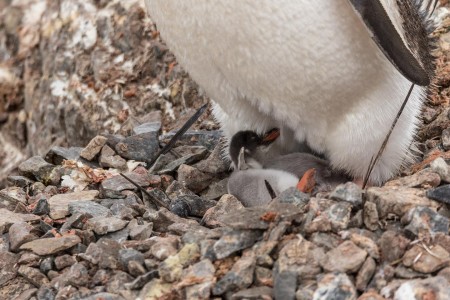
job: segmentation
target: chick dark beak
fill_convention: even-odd
[[[280,135],[280,129],[276,128],[270,130],[263,135],[262,142],[263,145],[269,145],[275,141]]]

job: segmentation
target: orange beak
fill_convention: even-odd
[[[274,128],[265,133],[263,137],[262,142],[265,144],[270,144],[274,142],[280,135],[280,129],[276,128]]]

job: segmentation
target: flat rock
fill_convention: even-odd
[[[407,213],[404,217],[404,222],[410,223],[404,228],[407,230],[417,236],[421,233],[429,233],[431,236],[439,232],[448,233],[449,227],[449,219],[437,213],[433,210],[427,207],[416,207]]]
[[[18,270],[18,274],[19,274],[26,279],[35,286],[39,288],[40,286],[48,284],[49,282],[48,278],[37,269],[22,265],[23,266],[20,266]]]
[[[442,181],[449,183],[450,183],[450,168],[443,158],[442,157],[438,157],[430,164],[431,170],[439,175]]]
[[[188,130],[179,140],[180,143],[185,144],[196,146],[202,146],[206,148],[211,151],[215,148],[219,141],[222,136],[221,132],[212,130],[213,131],[200,130],[196,131]],[[163,142],[167,142],[174,136],[176,132],[170,132],[160,137]]]
[[[104,168],[113,168],[121,170],[126,170],[127,168],[127,161],[124,159],[119,155],[117,155],[113,149],[107,145],[104,145],[101,151],[99,159],[100,166]]]
[[[291,187],[280,193],[277,197],[281,204],[282,203],[291,204],[301,209],[305,207],[309,202],[310,198],[310,195],[302,192],[295,187]]]
[[[272,288],[266,286],[262,286],[260,287],[254,287],[249,289],[243,290],[240,291],[232,295],[231,299],[234,300],[260,300],[271,299],[273,295],[272,296],[273,293]]]
[[[440,270],[448,265],[450,261],[450,255],[445,249],[438,245],[436,245],[433,247],[429,247],[430,252],[425,249],[419,245],[415,245],[405,253],[402,261],[405,266],[410,267],[414,270],[423,273],[432,273]]]
[[[22,244],[29,242],[38,238],[32,231],[34,230],[34,227],[24,222],[20,222],[12,225],[11,226],[9,230],[10,246],[11,250],[13,251],[17,251]]]
[[[230,271],[217,282],[212,290],[214,295],[221,295],[227,292],[231,292],[244,289],[248,287],[252,284],[253,280],[253,275],[255,267],[256,261],[254,256],[248,255],[240,258],[233,266]]]
[[[20,203],[27,205],[26,193],[25,192],[22,188],[18,187],[9,187],[2,190],[0,190],[0,208],[5,208],[11,211],[13,211],[19,202]]]
[[[371,187],[366,191],[367,200],[376,204],[379,215],[380,218],[384,218],[391,214],[402,216],[411,209],[418,206],[425,206],[436,210],[439,205],[437,202],[427,199],[422,191],[414,188],[392,187],[385,187],[381,188],[375,187]]]
[[[147,133],[138,134],[133,136],[127,137],[118,143],[115,147],[116,152],[125,159],[145,162],[150,163],[157,153],[159,149],[158,132],[145,132]]]
[[[96,217],[89,219],[86,224],[86,228],[91,229],[97,234],[99,235],[103,235],[108,233],[117,231],[123,229],[128,223],[128,221],[122,220],[120,218],[114,217]]]
[[[49,214],[52,219],[60,219],[66,217],[69,213],[69,204],[73,202],[80,201],[87,201],[95,199],[99,193],[97,190],[88,190],[90,191],[71,192],[73,193],[59,194],[52,196],[48,201],[50,208],[50,214]]]
[[[10,227],[12,224],[24,222],[38,222],[40,219],[40,217],[36,215],[30,214],[25,214],[15,213],[8,210],[4,208],[0,208],[0,233],[2,234],[6,232]]]
[[[90,161],[94,159],[100,152],[103,146],[106,144],[107,138],[103,136],[99,135],[98,135],[91,140],[85,148],[81,151],[80,156]]]
[[[435,187],[439,186],[441,182],[441,178],[439,174],[427,168],[409,176],[402,177],[398,179],[387,182],[384,186],[396,186],[414,188],[426,188]]]
[[[379,246],[381,254],[381,258],[383,262],[387,262],[389,263],[397,260],[401,258],[405,252],[411,241],[399,233],[394,231],[389,230],[384,232],[378,241]]]
[[[34,156],[23,162],[18,166],[19,174],[30,178],[34,178],[40,181],[42,181],[47,178],[56,166],[47,162],[40,156]]]
[[[81,242],[81,240],[78,236],[74,235],[67,235],[62,237],[54,238],[40,238],[24,244],[19,248],[22,250],[30,250],[37,254],[42,256],[54,254],[71,248]]]
[[[68,208],[69,214],[74,215],[78,214],[87,215],[94,217],[108,217],[112,216],[112,214],[111,210],[102,205],[99,204],[93,201],[88,201],[90,200],[85,201],[81,200],[83,201],[79,201],[73,202],[68,204]]]
[[[161,128],[161,122],[155,121],[157,122],[149,122],[141,124],[133,128],[133,133],[136,135],[152,132],[159,132]]]
[[[182,164],[178,169],[178,180],[183,184],[189,189],[195,193],[198,193],[202,191],[207,188],[212,181],[213,177],[210,174],[202,172],[196,168],[188,165]]]
[[[215,227],[224,226],[224,224],[220,221],[221,217],[225,215],[230,212],[235,212],[239,210],[244,208],[241,202],[235,197],[233,195],[225,194],[221,198],[214,207],[209,208],[205,213],[203,217],[203,222],[210,227],[214,228]]]
[[[429,198],[438,201],[442,203],[450,204],[450,184],[448,184],[436,188],[427,190],[426,195]]]
[[[345,201],[350,203],[354,206],[357,207],[361,207],[362,205],[362,191],[360,187],[354,183],[352,182],[346,182],[348,183],[338,185],[332,192],[330,195],[330,198],[337,201]]]
[[[218,199],[224,195],[227,194],[227,190],[228,178],[223,178],[225,179],[211,183],[208,188],[201,193],[202,197],[203,198],[207,199],[214,200]]]
[[[230,162],[223,158],[223,145],[219,143],[214,148],[214,149],[207,159],[201,161],[195,165],[196,168],[203,172],[211,174],[218,174],[226,172],[230,170]]]
[[[355,283],[357,290],[361,291],[365,291],[376,270],[376,264],[375,260],[371,257],[368,257],[362,266],[357,275],[356,279],[356,283]]]
[[[182,165],[190,165],[194,163],[199,161],[205,157],[208,152],[205,147],[195,147],[195,150],[191,153],[190,153],[172,161],[163,167],[162,169],[158,170],[158,174],[169,174],[174,172]]]
[[[14,253],[2,250],[0,252],[0,287],[3,287],[5,283],[6,283],[10,280],[16,277],[18,267],[18,263],[19,255],[14,254]]]
[[[102,190],[108,190],[113,191],[120,192],[124,190],[132,190],[134,191],[138,189],[131,183],[123,177],[119,175],[112,177],[102,181],[101,186]],[[150,186],[150,178],[147,173],[139,174],[134,172],[123,174],[144,188]]]
[[[350,273],[357,272],[364,262],[367,256],[367,252],[364,250],[356,246],[353,242],[349,241],[345,241],[335,249],[333,249],[326,253],[326,259],[321,262],[323,268],[327,271],[333,272]]]
[[[215,243],[213,247],[216,258],[221,259],[227,257],[236,252],[247,248],[255,244],[256,241],[261,238],[262,232],[258,230],[232,230],[223,234],[221,238]]]

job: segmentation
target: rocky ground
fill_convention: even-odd
[[[450,127],[449,110],[450,63],[450,19],[446,10],[439,11],[444,23],[438,31],[438,75],[435,88],[424,110],[424,123],[419,133],[419,161],[382,187],[373,187],[363,190],[350,182],[330,192],[311,196],[293,188],[282,193],[268,207],[244,208],[238,200],[225,192],[230,165],[221,158],[222,140],[208,112],[165,154],[148,170],[148,166],[181,126],[207,99],[199,95],[198,88],[177,65],[145,15],[142,1],[0,1],[0,79],[0,102],[2,171],[7,179],[0,193],[0,299],[318,299],[450,299],[450,244],[449,227],[450,209]],[[120,172],[139,185],[140,189],[121,176]],[[81,29],[86,35],[76,36]]]

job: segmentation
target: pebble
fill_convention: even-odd
[[[120,192],[126,190],[130,190],[135,191],[138,189],[133,184],[123,177],[117,174],[116,176],[109,178],[101,182],[101,187],[103,191],[111,191]],[[140,174],[134,172],[130,173],[123,174],[142,187],[148,187],[150,184],[150,177],[146,174]]]
[[[199,131],[188,130],[179,140],[180,143],[187,144],[193,146],[201,146],[205,147],[211,151],[215,148],[219,141],[222,136],[221,131],[209,131],[197,130]],[[165,142],[172,138],[175,132],[171,132],[159,137],[164,142]]]
[[[100,153],[99,162],[101,167],[106,168],[113,168],[124,171],[127,169],[127,161],[121,157],[122,156],[116,154],[116,153],[112,148],[107,145],[104,145]]]
[[[37,202],[32,212],[33,214],[38,215],[48,215],[50,212],[50,206],[47,199],[45,197],[41,197]]]
[[[9,229],[12,224],[26,222],[39,222],[40,218],[39,216],[31,214],[27,214],[15,213],[8,210],[4,208],[0,208],[0,234],[4,233]]]
[[[347,229],[350,221],[352,206],[349,202],[339,202],[329,207],[326,211],[326,215],[331,225],[332,231],[337,232]]]
[[[356,281],[355,285],[357,290],[361,291],[365,291],[369,283],[369,282],[375,273],[376,269],[376,264],[375,260],[371,257],[368,257],[357,274]]]
[[[7,177],[7,181],[9,185],[21,188],[23,188],[31,185],[34,181],[33,181],[28,178],[24,176],[16,175],[11,175]]]
[[[141,265],[144,265],[144,255],[140,252],[134,249],[121,249],[118,254],[119,256],[119,260],[123,267],[127,269],[128,265],[131,261],[135,261]]]
[[[436,173],[440,176],[441,180],[447,183],[450,183],[450,170],[449,166],[442,157],[438,157],[430,164],[431,170]]]
[[[55,165],[60,165],[62,164],[64,160],[71,160],[76,161],[80,160],[83,163],[89,162],[80,157],[81,151],[84,149],[81,147],[72,147],[68,148],[56,146],[51,148],[45,157],[45,161]]]
[[[388,263],[396,261],[403,256],[411,241],[399,233],[394,231],[388,230],[383,233],[378,242],[378,245],[380,249],[381,255],[381,260]]]
[[[410,223],[404,228],[408,231],[418,237],[420,233],[424,234],[424,233],[432,235],[436,234],[438,232],[448,233],[449,227],[449,219],[437,213],[433,210],[427,207],[415,207],[405,215],[402,220],[403,223]]]
[[[201,160],[206,156],[208,152],[206,148],[197,146],[192,146],[194,147],[190,147],[190,153],[188,153],[179,158],[172,161],[167,164],[163,167],[161,169],[157,170],[160,175],[174,173],[180,166],[185,165],[191,165]],[[177,151],[177,149],[173,150]],[[153,172],[155,171],[154,169]]]
[[[406,267],[410,267],[414,270],[418,272],[425,273],[432,273],[440,270],[448,265],[450,261],[450,255],[445,249],[438,245],[433,246],[418,245],[414,245],[411,249],[407,250],[403,257],[402,262]],[[428,247],[429,251],[424,247]]]
[[[20,249],[18,248],[25,243],[38,239],[37,235],[33,233],[34,229],[34,227],[24,222],[20,222],[12,225],[9,229],[10,246],[11,250],[15,252]]]
[[[18,203],[21,203],[27,205],[26,193],[25,192],[22,188],[18,187],[11,187],[0,190],[0,208],[5,208],[11,211],[13,211],[16,207]]]
[[[53,170],[55,169],[55,165],[51,164],[47,162],[40,156],[34,156],[21,163],[18,167],[19,174],[36,180],[55,185],[59,184],[59,178],[54,177]]]
[[[54,260],[54,264],[57,270],[61,270],[74,264],[77,262],[76,258],[70,255],[66,254],[63,255],[59,256],[57,256]]]
[[[228,193],[227,192],[228,178],[225,178],[219,181],[213,182],[208,186],[206,190],[204,190],[201,194],[202,198],[208,199],[211,200],[216,200]]]
[[[73,202],[68,204],[68,210],[70,215],[78,215],[76,214],[87,215],[93,217],[110,217],[112,216],[112,212],[108,208],[93,201],[88,200],[82,201]]]
[[[260,300],[271,299],[272,297],[273,291],[272,293],[272,288],[266,286],[262,286],[260,287],[256,287],[244,290],[242,290],[232,295],[231,299],[234,300]]]
[[[99,154],[102,149],[102,147],[106,144],[107,140],[107,138],[103,136],[99,135],[98,135],[92,139],[85,148],[81,151],[80,156],[90,161],[91,161]]]
[[[216,259],[222,259],[227,257],[236,252],[247,248],[253,245],[258,240],[262,237],[262,232],[258,230],[230,230],[223,234],[221,238],[214,244],[213,248],[215,255]]]
[[[182,276],[182,272],[184,267],[191,264],[197,260],[200,256],[200,250],[198,244],[186,244],[176,255],[172,255],[168,257],[160,264],[158,268],[159,274],[162,279],[167,282],[173,282],[179,280]]]
[[[297,208],[302,209],[308,204],[310,199],[310,195],[302,192],[295,187],[290,187],[278,195],[278,200],[279,198],[280,203],[286,203],[291,204],[296,206]]]
[[[178,168],[178,180],[187,187],[187,188],[195,193],[198,193],[202,191],[207,188],[212,181],[213,177],[207,173],[202,172],[194,167],[183,164]]]
[[[18,264],[19,255],[9,252],[5,250],[1,250],[3,251],[0,251],[0,287],[2,287],[9,281],[15,278],[17,274]]]
[[[82,241],[78,236],[74,235],[69,235],[56,238],[42,238],[31,241],[24,244],[19,248],[22,250],[30,250],[37,254],[42,256],[54,254],[68,249],[76,245]]]
[[[214,149],[208,157],[207,159],[201,161],[195,165],[197,169],[205,173],[214,174],[220,174],[226,172],[230,170],[230,161],[223,159],[223,145],[219,142],[214,148]]]
[[[335,273],[331,274],[325,274],[321,280],[319,281],[317,290],[314,292],[313,299],[316,300],[330,300],[334,299],[347,300],[353,300],[357,298],[357,293],[355,288],[352,282],[346,274],[340,273]]]
[[[148,223],[141,225],[137,225],[134,227],[130,228],[129,233],[131,239],[136,240],[145,240],[149,238],[152,234],[153,228],[153,223]]]
[[[225,194],[220,199],[215,206],[210,208],[204,213],[202,221],[209,227],[211,228],[225,226],[221,221],[221,217],[229,212],[235,212],[239,210],[244,208],[241,202],[235,197],[233,195]]]
[[[336,248],[331,250],[327,252],[325,258],[321,263],[322,266],[326,271],[333,272],[350,273],[357,272],[366,259],[367,255],[366,251],[356,246],[353,242],[349,241],[345,241]]]
[[[73,202],[80,201],[87,201],[95,199],[99,193],[97,190],[88,190],[90,191],[71,192],[64,194],[58,194],[51,197],[48,201],[50,207],[50,211],[49,216],[53,219],[61,219],[69,215],[69,204]]]
[[[353,206],[359,208],[357,207],[362,207],[363,202],[362,201],[362,191],[360,187],[354,183],[352,182],[346,182],[348,183],[338,185],[332,192],[330,195],[330,198],[337,201],[344,201],[348,202]]]
[[[441,202],[441,203],[450,204],[450,183],[446,185],[440,186],[436,188],[427,190],[426,195],[428,198]]]
[[[26,279],[35,286],[39,288],[40,286],[48,284],[49,282],[48,278],[38,270],[34,268],[22,265],[23,266],[20,266],[17,272],[20,275]]]
[[[396,300],[427,299],[448,299],[450,292],[450,286],[448,282],[443,277],[438,276],[430,278],[424,279],[420,279],[403,283],[400,287],[396,290],[394,298]]]
[[[376,204],[372,202],[367,201],[364,203],[363,216],[363,222],[366,228],[373,231],[377,230],[379,226],[379,217],[377,208]]]
[[[256,262],[253,255],[242,256],[242,257],[238,259],[229,272],[228,272],[217,282],[213,288],[212,293],[217,296],[222,295],[227,292],[232,292],[238,290],[244,289],[248,287],[252,284],[253,280],[253,276]]]
[[[438,173],[433,171],[428,168],[426,168],[412,175],[399,178],[400,179],[393,180],[385,184],[385,186],[396,186],[414,188],[426,188],[435,187],[439,186],[441,182],[441,178]]]
[[[128,223],[128,221],[122,220],[116,217],[96,217],[89,219],[86,224],[86,228],[88,229],[92,229],[95,233],[99,235],[103,235],[107,233],[114,232],[123,229]]]
[[[154,131],[152,132],[148,132],[127,137],[120,141],[115,147],[116,152],[122,157],[129,160],[141,161],[149,163],[156,155],[159,150],[158,133]]]

